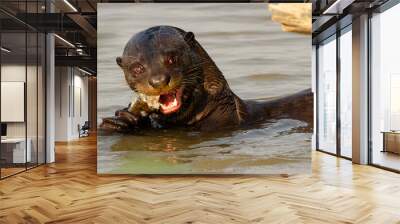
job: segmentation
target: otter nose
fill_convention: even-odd
[[[156,88],[160,88],[164,87],[168,85],[170,81],[170,75],[165,74],[163,75],[156,75],[150,78],[149,83],[152,87]]]

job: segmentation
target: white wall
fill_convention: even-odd
[[[70,133],[73,139],[77,138],[79,137],[78,126],[78,125],[82,126],[85,122],[86,121],[88,121],[88,77],[86,76],[82,76],[82,73],[79,72],[77,76],[77,70],[74,70],[75,74],[74,76],[74,80],[73,84],[74,88],[71,88],[75,91],[73,93],[74,95],[70,98],[75,100],[73,101],[75,102],[71,102],[71,106],[73,106],[73,108],[71,108],[72,115],[71,124],[71,133]]]
[[[55,118],[55,141],[68,141],[69,124],[68,126],[69,108],[69,98],[68,94],[69,90],[68,90],[70,82],[69,69],[66,67],[56,67],[55,70],[55,114],[54,112]]]
[[[24,63],[24,65],[20,65],[16,64],[12,65],[11,64],[9,65],[2,65],[1,68],[1,81],[16,81],[25,82],[25,76],[26,72],[25,70],[26,68]],[[25,123],[23,122],[8,122],[7,125],[7,136],[10,137],[25,137]],[[6,108],[1,108],[2,110],[6,110]]]
[[[28,65],[26,68],[25,64],[3,64],[1,67],[2,82],[24,82],[26,85],[26,108],[24,104],[20,110],[23,115],[26,111],[26,121],[24,117],[22,122],[7,122],[7,137],[12,138],[25,138],[25,134],[29,140],[29,147],[31,148],[32,162],[36,162],[36,158],[38,158],[40,163],[44,163],[45,138],[44,140],[45,131],[44,128],[45,124],[44,105],[45,92],[43,88],[44,86],[44,75],[40,66],[39,67]],[[7,107],[1,107],[2,112],[14,113],[11,111],[6,111],[14,109]],[[24,92],[20,93],[24,95]],[[8,97],[3,95],[2,97]]]
[[[26,83],[25,80],[26,69],[25,65],[17,65],[13,64],[15,65],[2,65],[1,71],[2,75],[1,80],[3,82],[15,82]],[[18,108],[22,111],[22,119],[20,118],[17,120],[21,122],[7,122],[10,130],[10,127],[12,130],[13,126],[17,124],[15,123],[24,123],[24,117],[23,119],[24,110],[25,110],[23,105],[22,108]],[[2,103],[3,107],[2,108],[2,114],[6,113],[10,113],[9,108],[5,107],[4,102]],[[24,90],[22,90],[22,93],[18,93],[22,95],[22,99],[24,100]],[[2,95],[2,99],[4,98],[8,98],[8,96],[6,96]],[[29,70],[33,69],[30,67],[28,67],[28,71]],[[18,114],[21,113],[21,111],[18,111]],[[4,120],[4,118],[1,119]]]
[[[1,81],[1,108],[6,108],[3,110],[1,110],[1,122],[24,122],[25,94],[25,82],[7,82]]]
[[[56,141],[69,141],[79,138],[78,125],[83,125],[85,121],[88,121],[88,78],[81,72],[75,68],[69,67],[56,67],[56,80],[55,84],[56,88],[55,95],[55,127],[56,125],[55,138]]]
[[[30,133],[30,129],[35,130],[35,136],[36,134],[36,122],[37,118],[36,109],[37,105],[36,84],[37,83],[36,76],[36,66],[29,66],[14,64],[5,64],[1,66],[1,81],[8,82],[26,82],[25,78],[27,71],[28,73],[27,102],[27,110],[28,132],[28,138]],[[7,122],[7,133],[9,137],[25,137],[25,122]],[[2,110],[7,110],[7,108],[2,108]],[[43,105],[39,105],[40,108]]]

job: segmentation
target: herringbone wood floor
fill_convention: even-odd
[[[400,175],[371,167],[354,165],[348,161],[318,152],[313,152],[313,175],[281,176],[156,176],[145,177],[129,176],[96,176],[96,142],[94,137],[67,144],[57,144],[56,164],[43,166],[4,180],[0,182],[0,223],[165,223],[315,223],[400,223]]]

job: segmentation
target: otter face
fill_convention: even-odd
[[[159,97],[160,108],[162,113],[167,114],[171,114],[179,111],[182,107],[189,106],[190,102],[185,102],[191,95],[190,91],[201,82],[201,66],[195,66],[199,64],[197,56],[192,49],[191,43],[195,40],[192,32],[187,33],[174,27],[164,26],[159,26],[147,29],[133,36],[125,47],[123,56],[116,59],[119,66],[123,69],[126,80],[131,89],[139,93],[149,96]]]

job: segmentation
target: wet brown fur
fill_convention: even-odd
[[[313,117],[313,95],[309,89],[288,96],[261,101],[246,101],[242,100],[232,92],[225,78],[212,59],[194,37],[193,33],[184,31],[178,28],[169,26],[160,26],[150,28],[132,37],[126,46],[122,57],[117,58],[117,62],[123,70],[128,84],[132,90],[150,95],[158,95],[170,91],[184,85],[184,93],[183,104],[179,111],[170,115],[165,115],[160,112],[150,110],[140,102],[134,105],[135,110],[130,112],[125,108],[116,112],[114,117],[104,118],[100,128],[111,131],[126,132],[133,131],[138,128],[151,127],[159,127],[170,128],[176,126],[187,126],[205,130],[216,130],[229,127],[237,127],[271,119],[288,118],[306,121],[311,128]],[[169,68],[157,60],[162,52],[157,50],[164,48],[177,48],[181,57],[177,68]],[[161,75],[165,73],[170,74],[171,80],[169,84],[159,88],[154,88],[148,84],[148,80],[155,75]],[[143,61],[147,61],[147,71],[140,77],[133,77],[130,65],[139,58]]]

